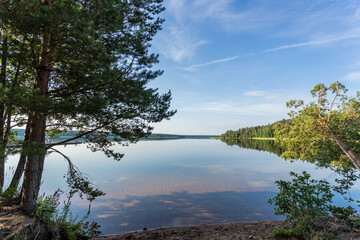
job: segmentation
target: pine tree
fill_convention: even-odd
[[[56,134],[60,132],[76,130],[77,134],[71,140],[82,137],[94,151],[104,151],[106,155],[119,159],[122,155],[109,149],[112,143],[107,139],[111,133],[115,136],[114,140],[120,143],[125,140],[132,142],[151,133],[152,127],[148,124],[170,118],[176,112],[170,110],[171,93],[160,95],[157,90],[147,87],[147,83],[163,73],[158,70],[153,70],[153,65],[158,62],[158,55],[149,52],[150,42],[161,26],[163,19],[156,16],[163,10],[162,0],[134,0],[130,1],[118,0],[91,1],[61,0],[54,1],[48,0],[38,1],[32,0],[28,1],[10,1],[0,6],[0,21],[6,21],[12,31],[17,33],[20,40],[19,44],[26,54],[24,70],[31,75],[33,85],[26,96],[17,105],[23,115],[29,115],[30,133],[28,142],[23,145],[27,152],[27,158],[21,197],[22,209],[32,213],[36,207],[36,201],[41,181],[45,154],[52,146],[45,146],[45,133]]]

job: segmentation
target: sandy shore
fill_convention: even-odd
[[[127,239],[143,239],[148,240],[152,239],[167,240],[184,239],[182,240],[205,239],[211,240],[240,239],[270,239],[270,235],[274,228],[285,225],[283,221],[264,221],[262,222],[251,222],[235,223],[211,225],[192,226],[182,227],[163,228],[159,229],[141,231],[111,236],[101,236],[92,238],[92,240],[99,240],[104,239],[108,240]]]

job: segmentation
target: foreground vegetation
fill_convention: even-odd
[[[62,204],[60,201],[61,197],[64,197],[64,193],[62,190],[58,189],[54,194],[46,196],[44,194],[39,197],[37,201],[37,209],[34,216],[30,217],[25,215],[14,199],[5,199],[0,197],[0,239],[47,239],[60,240],[64,239],[68,240],[85,239],[95,236],[101,233],[99,232],[100,225],[93,221],[91,222],[87,221],[90,214],[90,204],[87,214],[81,218],[78,216],[73,216],[70,210],[72,194],[68,194]]]
[[[281,227],[274,230],[273,236],[278,238],[315,239],[338,239],[345,230],[352,231],[360,231],[360,216],[356,214],[356,210],[350,206],[346,207],[341,207],[333,205],[334,192],[344,196],[348,192],[349,188],[344,181],[339,180],[340,186],[332,186],[325,180],[320,180],[312,179],[309,173],[304,172],[300,175],[292,172],[289,174],[294,178],[289,182],[281,180],[275,181],[279,188],[279,193],[273,198],[269,200],[269,203],[275,205],[275,215],[286,215],[286,221],[290,224],[288,228]]]

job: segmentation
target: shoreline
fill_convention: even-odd
[[[256,221],[252,222],[245,222],[231,223],[208,225],[173,227],[152,229],[113,235],[107,235],[92,237],[91,240],[100,240],[104,239],[107,240],[130,239],[143,239],[147,240],[154,239],[181,239],[185,240],[196,239],[210,239],[208,240],[222,239],[272,239],[270,236],[273,230],[278,227],[284,226],[287,224],[283,221]]]

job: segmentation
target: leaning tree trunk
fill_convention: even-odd
[[[360,159],[358,155],[354,152],[331,130],[327,123],[326,125],[325,125],[333,139],[335,140],[337,144],[346,155],[351,161],[352,163],[357,169],[360,173]]]
[[[2,146],[0,146],[1,150],[0,151],[0,193],[2,193],[4,184],[5,174],[5,148]]]
[[[24,172],[25,164],[27,155],[26,150],[27,149],[23,149],[21,152],[19,159],[18,164],[10,184],[8,188],[5,190],[3,194],[5,195],[12,196],[16,191],[21,178]],[[23,142],[25,145],[27,144],[29,140],[30,128],[30,120],[28,120],[25,131]]]
[[[1,139],[0,148],[0,193],[2,192],[4,183],[5,173],[5,155],[6,145],[4,141],[3,142],[4,137],[5,111],[5,105],[3,102],[0,106],[0,133]],[[3,37],[3,39],[1,47],[2,49],[1,60],[0,77],[0,81],[3,86],[7,85],[6,84],[6,75],[8,51],[8,42],[6,30],[3,29],[2,39]]]

